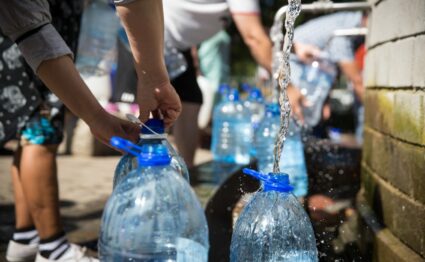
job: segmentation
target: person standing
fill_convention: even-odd
[[[81,78],[72,61],[73,53],[53,26],[49,2],[45,0],[21,0],[19,1],[0,1],[0,28],[4,34],[17,44],[3,58],[8,57],[7,65],[9,69],[22,66],[18,48],[30,67],[50,90],[74,113],[88,123],[93,134],[102,142],[107,144],[112,136],[116,135],[136,141],[138,134],[138,126],[110,115],[100,106]],[[54,157],[56,150],[55,146],[60,140],[59,124],[53,120],[56,110],[45,110],[41,107],[39,116],[31,119],[23,117],[18,122],[25,145],[13,171],[15,190],[19,220],[17,224],[18,229],[12,241],[18,252],[8,252],[11,261],[22,261],[36,255],[35,262],[52,261],[98,261],[85,255],[84,250],[73,244],[69,244],[62,230],[59,218],[58,201],[58,191]],[[165,118],[164,122],[169,127],[179,115],[181,108],[180,101],[169,81],[163,61],[163,15],[162,2],[158,0],[116,0],[117,9],[129,37],[139,79],[139,89],[140,119],[146,122],[150,113],[160,111]],[[33,101],[33,95],[25,97],[25,88],[32,87],[29,82],[19,85],[14,88],[5,89],[8,110],[25,108],[27,101]],[[13,122],[9,119],[1,123],[4,131],[4,126]],[[31,111],[43,103],[33,103]],[[47,99],[51,102],[58,101],[51,96]],[[63,6],[64,1],[57,1],[58,6]],[[0,132],[3,138],[6,139],[6,132]],[[31,157],[31,154],[40,156],[37,158]],[[142,36],[149,40],[142,41]]]
[[[193,166],[194,157],[198,142],[198,126],[197,121],[200,108],[203,100],[201,91],[196,80],[196,70],[194,66],[190,48],[194,46],[197,46],[217,33],[223,28],[223,19],[230,16],[233,20],[245,43],[249,48],[251,53],[256,61],[270,72],[272,61],[271,42],[265,31],[261,21],[259,4],[258,0],[220,0],[216,1],[202,0],[196,2],[188,0],[164,0],[165,41],[182,52],[188,64],[187,70],[171,82],[182,100],[182,112],[179,119],[176,122],[173,131],[177,147],[189,167]]]

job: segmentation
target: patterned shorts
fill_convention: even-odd
[[[57,118],[51,119],[39,112],[36,112],[33,116],[29,118],[25,125],[22,129],[20,133],[20,144],[23,146],[31,144],[36,145],[57,145],[61,143],[63,139],[63,121]]]

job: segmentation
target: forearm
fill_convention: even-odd
[[[362,76],[360,71],[357,67],[357,65],[353,62],[340,62],[339,64],[341,69],[343,73],[353,85],[354,91],[358,99],[362,102],[363,100],[364,89]]]
[[[245,43],[249,48],[251,53],[258,64],[259,64],[265,68],[271,73],[272,59],[272,44],[270,39],[267,35],[263,27],[259,15],[233,15],[233,19]]]
[[[123,5],[117,6],[117,10],[127,34],[135,62],[136,71],[140,80],[147,86],[153,86],[169,80],[164,62],[163,51],[164,44],[163,43],[164,34],[163,9],[161,0],[139,0]]]
[[[249,48],[252,55],[257,62],[259,64],[265,68],[266,68],[269,73],[271,73],[272,57],[272,52],[271,54],[272,46],[272,45],[268,37],[261,37],[256,39],[254,38],[251,39],[246,42]]]
[[[60,56],[62,57],[43,61],[38,68],[37,74],[50,90],[55,93],[64,104],[75,114],[81,118],[86,122],[90,124],[96,117],[105,112],[101,106],[81,78],[73,63],[73,62],[69,56]]]

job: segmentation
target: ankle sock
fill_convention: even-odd
[[[68,241],[64,232],[55,235],[47,239],[41,239],[39,246],[40,255],[44,257],[45,258],[52,260],[56,260],[60,258],[70,247]]]
[[[30,226],[25,228],[15,229],[15,231],[12,238],[13,240],[14,241],[21,244],[27,244],[25,245],[32,244],[38,244],[40,240],[36,229],[34,226]]]

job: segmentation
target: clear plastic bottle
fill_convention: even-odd
[[[243,105],[239,100],[239,92],[233,88],[225,98],[215,107],[213,114],[213,120],[212,143],[211,148],[214,160],[221,162],[241,164],[248,164],[250,161],[250,151],[253,135],[250,120],[249,112],[245,110]]]
[[[332,87],[337,73],[335,65],[327,59],[327,55],[324,53],[321,58],[314,61],[309,64],[303,64],[302,69],[301,77],[299,81],[299,87],[301,92],[305,97],[307,106],[303,106],[303,113],[305,124],[311,127],[317,126],[321,118],[323,105]]]
[[[264,116],[265,112],[265,105],[263,101],[263,97],[260,89],[253,87],[249,92],[248,98],[244,101],[244,105],[249,111],[251,123],[254,129],[255,130],[258,126]]]
[[[296,125],[294,120],[291,119],[288,132],[279,163],[280,170],[285,173],[289,174],[291,183],[295,188],[293,192],[295,196],[299,197],[307,195],[308,185],[308,181],[306,165],[300,127]],[[280,110],[278,104],[270,104],[266,106],[266,113],[255,134],[255,141],[254,145],[256,152],[256,157],[258,161],[258,167],[261,172],[268,173],[273,171],[273,165],[274,157],[273,153],[277,135],[279,130],[280,118]]]
[[[120,261],[129,262],[146,262],[150,261],[161,262],[206,262],[209,250],[207,221],[202,208],[190,186],[175,169],[170,166],[171,158],[165,145],[161,144],[146,144],[139,147],[121,138],[113,137],[110,144],[115,147],[137,156],[138,164],[138,169],[132,171],[123,181],[119,183],[106,204],[102,218],[99,242],[99,253],[101,261],[110,262]]]
[[[262,181],[262,190],[256,193],[241,213],[236,223],[232,236],[230,262],[278,262],[282,261],[289,262],[314,262],[318,261],[318,255],[315,238],[312,226],[307,214],[295,196],[291,194],[292,188],[290,184],[288,175],[283,173],[278,174],[274,173],[265,174],[248,169],[244,169],[244,173],[252,176]]]
[[[79,39],[78,54],[76,64],[80,72],[84,75],[90,75],[102,73],[109,73],[115,61],[116,44],[118,31],[120,24],[119,19],[114,10],[108,3],[108,0],[93,0],[84,11],[82,18],[81,31]]]
[[[247,110],[248,110],[250,117],[251,124],[253,131],[253,142],[255,138],[254,136],[255,132],[264,116],[265,112],[265,106],[262,95],[261,90],[255,87],[254,87],[249,90],[248,98],[244,101],[244,105]],[[256,156],[256,151],[254,146],[251,146],[250,153],[252,158]]]
[[[172,158],[171,163],[171,167],[175,168],[181,176],[189,182],[189,174],[187,166],[182,158],[176,151],[168,141],[166,133],[164,133],[165,130],[163,121],[158,119],[150,119],[144,124],[145,126],[141,128],[140,142],[136,145],[140,147],[144,145],[155,144],[161,144],[166,146]],[[113,187],[114,188],[133,170],[137,168],[137,158],[131,154],[125,154],[120,160],[117,166],[114,174]]]

